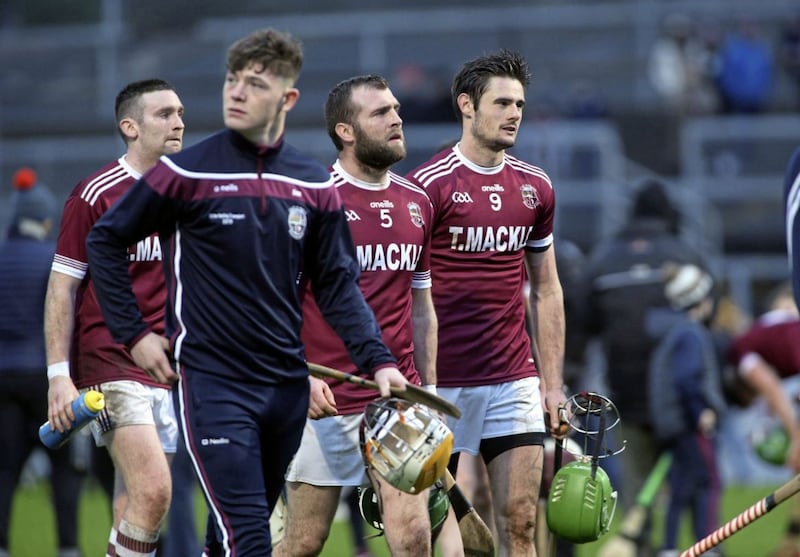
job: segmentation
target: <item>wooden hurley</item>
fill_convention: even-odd
[[[391,387],[392,396],[415,403],[420,403],[437,411],[460,419],[461,413],[457,407],[445,399],[416,385],[407,384],[405,389]],[[322,365],[308,362],[308,367],[312,376],[319,378],[329,378],[358,385],[370,389],[379,390],[379,386],[374,381],[355,375],[330,368]]]

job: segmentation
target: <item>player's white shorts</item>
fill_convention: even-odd
[[[461,419],[456,419],[448,416],[448,425],[454,434],[454,445],[453,452],[464,452],[474,455],[479,454],[481,439],[493,438],[533,432],[545,432],[544,414],[539,386],[540,382],[539,377],[528,377],[511,382],[484,386],[447,388],[438,386],[436,393],[454,404],[461,410]]]
[[[362,459],[359,441],[359,427],[364,414],[327,417],[319,420],[307,420],[304,430],[301,444],[286,474],[286,480],[290,482],[300,482],[318,486],[361,486],[366,482],[365,467]]]
[[[175,453],[177,446],[178,434],[178,425],[174,409],[171,390],[156,387],[129,380],[121,380],[102,383],[98,388],[105,396],[105,407],[91,424],[92,433],[97,447],[106,446],[106,433],[116,428],[131,425],[155,425],[164,453]]]

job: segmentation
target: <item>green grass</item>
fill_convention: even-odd
[[[32,486],[19,488],[15,496],[11,527],[11,554],[15,557],[55,557],[55,530],[54,515],[49,500],[49,486],[44,482]],[[733,536],[723,545],[727,557],[765,557],[780,542],[786,522],[788,503],[780,506]],[[108,500],[100,489],[92,482],[88,482],[81,500],[79,521],[81,549],[87,557],[104,555],[111,518]],[[774,487],[748,487],[732,486],[727,489],[723,497],[722,520],[726,521],[737,515],[769,493]],[[353,555],[349,528],[346,523],[336,523],[322,557],[349,557]],[[580,546],[575,557],[593,557],[602,543],[603,539],[597,542]],[[388,557],[383,538],[377,538],[368,542],[376,557]],[[202,499],[198,497],[197,519],[202,531],[205,524],[205,511]],[[684,526],[682,549],[693,543],[688,528]],[[661,518],[657,515],[654,540],[661,539]],[[614,525],[615,529],[621,519],[617,516]]]

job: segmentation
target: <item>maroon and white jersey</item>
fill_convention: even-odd
[[[361,181],[345,172],[337,161],[332,167],[332,178],[342,200],[361,271],[359,286],[381,329],[384,342],[398,361],[398,367],[411,383],[421,384],[413,359],[412,304],[411,288],[431,288],[429,257],[433,208],[425,192],[397,174],[389,172],[387,184],[372,184]],[[323,318],[313,297],[307,292],[304,297],[302,334],[307,360],[350,373],[359,373],[351,361],[343,342]],[[377,393],[349,383],[331,382],[340,415],[361,413],[368,402],[376,398]]]
[[[125,346],[114,342],[104,322],[88,269],[85,241],[92,226],[141,176],[122,157],[97,171],[79,183],[66,200],[52,270],[81,280],[76,297],[76,312],[70,360],[72,377],[78,388],[87,387],[114,380],[134,380],[151,385],[163,387],[135,365]],[[151,235],[128,249],[129,267],[138,304],[148,325],[159,334],[163,334],[166,296],[161,246],[157,235]]]
[[[729,361],[739,369],[749,367],[748,362],[750,358],[759,357],[772,367],[779,376],[784,378],[800,374],[800,321],[796,314],[783,310],[773,310],[763,315],[744,333],[734,339],[731,344],[728,355]]]
[[[545,251],[553,242],[555,198],[550,179],[543,170],[507,154],[500,165],[490,168],[481,167],[465,159],[457,145],[436,155],[429,161],[411,172],[407,177],[424,188],[433,203],[435,213],[431,255],[432,293],[439,323],[437,374],[437,385],[446,387],[490,385],[537,375],[527,334],[523,285],[525,279],[524,250]]]

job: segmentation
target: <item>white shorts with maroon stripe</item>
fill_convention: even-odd
[[[454,453],[464,452],[474,455],[479,454],[481,439],[511,436],[516,434],[536,432],[545,432],[544,414],[540,391],[540,381],[538,377],[529,377],[510,382],[484,386],[451,388],[439,387],[437,393],[457,406],[462,412],[460,420],[448,416],[448,424],[454,435]]]
[[[97,447],[106,446],[106,433],[116,428],[131,425],[155,425],[162,447],[166,453],[174,453],[177,447],[178,433],[178,425],[174,409],[171,390],[156,387],[129,380],[121,380],[103,383],[94,388],[105,395],[105,407],[91,424],[92,433]]]

